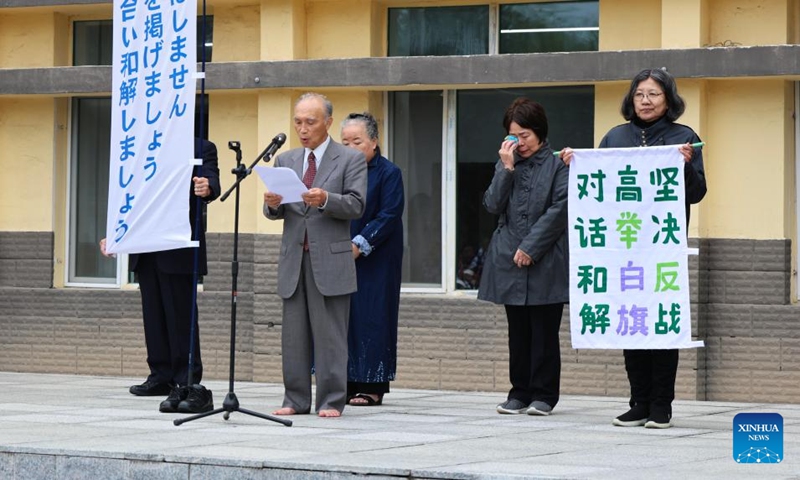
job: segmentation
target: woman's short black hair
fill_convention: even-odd
[[[508,134],[512,122],[517,123],[520,127],[532,130],[537,136],[542,143],[547,139],[548,131],[548,123],[546,113],[544,107],[537,102],[525,97],[519,97],[514,100],[506,110],[503,121],[503,126]]]
[[[621,111],[622,116],[628,121],[633,120],[636,116],[634,106],[634,95],[640,83],[646,79],[651,78],[660,85],[665,95],[665,99],[667,103],[667,110],[665,115],[670,122],[676,121],[685,111],[685,102],[678,93],[676,84],[673,77],[664,69],[645,69],[641,71],[632,79],[629,90],[622,102]]]

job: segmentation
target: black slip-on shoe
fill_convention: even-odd
[[[640,404],[632,406],[629,411],[615,418],[611,423],[616,426],[627,427],[642,426],[646,424],[650,413],[649,408]]]
[[[660,429],[666,429],[671,427],[671,414],[669,413],[653,411],[650,415],[645,424],[644,423],[645,428]]]
[[[169,383],[162,383],[152,380],[146,380],[145,382],[139,385],[134,385],[129,388],[130,393],[137,396],[157,396],[168,395],[172,389],[172,385]]]

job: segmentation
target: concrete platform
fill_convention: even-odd
[[[675,401],[673,428],[665,430],[613,427],[610,420],[626,409],[626,398],[564,396],[552,416],[500,415],[493,409],[505,396],[497,393],[430,391],[395,389],[380,407],[348,407],[340,419],[325,419],[312,415],[292,416],[292,427],[234,412],[227,421],[219,414],[174,427],[172,420],[183,415],[158,413],[159,397],[133,397],[126,388],[142,379],[0,372],[0,479],[332,479],[503,479],[530,478],[687,480],[701,478],[739,479],[766,478],[800,478],[800,405]],[[744,465],[734,462],[732,448],[732,419],[739,412],[776,412],[784,416],[784,461],[779,464]],[[234,388],[242,407],[268,414],[281,404],[282,385],[238,382]],[[207,382],[219,407],[228,389],[228,382]]]

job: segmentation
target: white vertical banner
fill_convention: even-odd
[[[695,252],[687,246],[683,160],[677,145],[662,147],[576,150],[570,166],[569,195],[570,299],[571,336],[573,348],[622,349],[654,349],[701,347],[703,342],[692,342],[688,265],[688,255]]]
[[[192,0],[113,0],[113,58],[111,140],[106,246],[108,253],[138,253],[177,249],[196,245],[191,239],[189,204],[191,177],[194,160],[194,121],[196,84],[197,4]]]

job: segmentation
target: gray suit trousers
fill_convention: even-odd
[[[316,379],[316,411],[327,409],[343,411],[346,403],[348,350],[348,328],[350,304],[350,295],[325,296],[320,293],[315,284],[310,256],[306,250],[303,254],[298,286],[294,294],[283,301],[282,350],[282,362],[285,391],[283,406],[292,408],[298,413],[309,413],[311,401],[311,370],[313,361]]]

